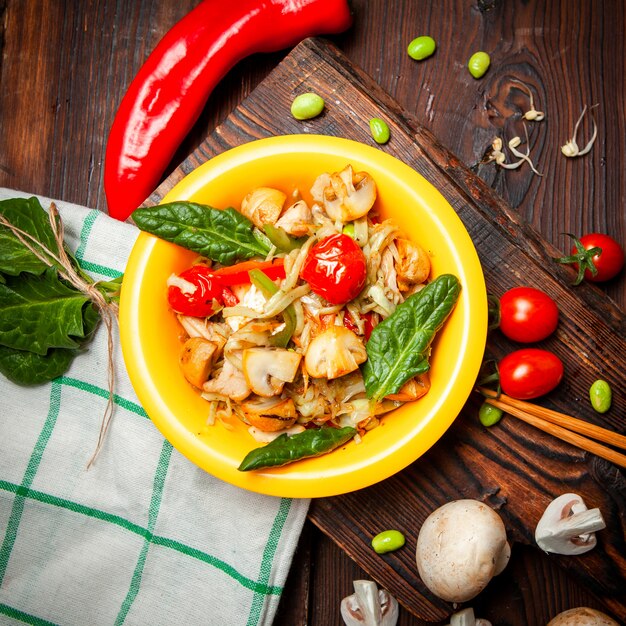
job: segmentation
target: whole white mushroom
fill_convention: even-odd
[[[579,607],[567,610],[557,615],[549,622],[547,626],[619,626],[619,624],[607,615],[594,609],[586,607]]]
[[[420,577],[426,586],[438,597],[450,602],[460,603],[471,599],[483,590],[492,578],[504,569],[510,557],[510,547],[507,541],[505,525],[498,514],[486,504],[476,500],[462,499],[445,504],[430,514],[420,529],[417,542],[416,561]]]

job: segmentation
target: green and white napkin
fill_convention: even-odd
[[[101,326],[88,350],[75,359],[68,373],[46,385],[24,388],[0,379],[0,623],[79,625],[268,625],[272,623],[310,502],[257,495],[222,482],[191,464],[164,439],[139,404],[126,373],[116,333],[115,344],[116,382],[113,419],[95,465],[86,466],[95,448],[108,395],[106,332]],[[134,226],[117,221],[100,212],[62,202],[56,202],[65,226],[66,241],[85,270],[98,280],[120,276],[138,232]],[[0,199],[29,195],[0,188]],[[51,201],[40,197],[44,209]]]

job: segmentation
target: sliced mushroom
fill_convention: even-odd
[[[242,370],[246,380],[253,392],[260,396],[269,397],[281,394],[285,382],[292,382],[297,374],[302,356],[300,353],[282,348],[253,347],[244,349],[242,353]]]
[[[398,601],[384,589],[379,590],[373,581],[357,580],[353,582],[355,593],[344,598],[341,603],[340,609],[343,620],[346,626],[395,626],[397,622],[399,613]]]
[[[303,200],[298,200],[284,211],[274,226],[281,228],[292,236],[301,237],[311,235],[315,228],[312,212],[307,203]]]
[[[293,400],[289,398],[266,398],[252,397],[241,403],[237,408],[247,422],[260,430],[267,432],[274,432],[286,429],[292,426],[295,422],[297,418],[297,412]]]
[[[400,238],[396,238],[395,242],[398,253],[398,258],[395,264],[398,288],[401,291],[406,291],[413,285],[422,283],[426,281],[431,271],[431,264],[429,256],[424,249],[414,242]]]
[[[467,499],[446,503],[429,515],[420,529],[417,542],[416,559],[418,571],[423,582],[436,596],[449,602],[464,602],[473,598],[485,588],[491,579],[505,568],[510,556],[510,547],[507,541],[505,527],[499,515],[487,505],[479,501]]]
[[[341,172],[330,174],[325,173],[317,178],[311,190],[313,198],[322,205],[328,215],[332,220],[346,222],[355,220],[367,214],[375,202],[377,195],[376,184],[370,175],[365,172],[354,173],[351,165],[347,165]]]
[[[618,622],[614,620],[607,615],[597,610],[586,607],[578,607],[561,612],[555,616],[546,626],[619,626]]]
[[[385,397],[388,400],[406,402],[417,400],[428,393],[430,386],[430,381],[429,374],[426,373],[410,379],[395,394],[391,394]]]
[[[594,531],[603,530],[606,526],[599,508],[589,510],[579,495],[571,493],[566,493],[553,500],[547,507],[537,525],[535,532],[535,539],[539,547],[546,552],[567,555],[576,555],[585,553],[594,548],[597,542]]]
[[[363,343],[354,332],[342,326],[333,325],[315,336],[308,346],[305,356],[305,369],[312,378],[321,378],[334,379],[356,370],[368,357]]]
[[[179,359],[180,364],[183,374],[188,381],[197,388],[201,388],[208,378],[214,365],[218,349],[216,344],[201,337],[190,337],[184,344]]]
[[[257,227],[262,229],[264,224],[275,224],[281,214],[286,198],[286,194],[279,190],[267,187],[258,187],[243,198],[241,205],[241,213],[253,222]]]
[[[244,400],[249,395],[251,391],[241,370],[237,369],[228,359],[225,359],[223,366],[218,376],[205,382],[201,389],[208,393],[214,393],[226,396],[237,402]]]
[[[491,626],[491,624],[488,620],[480,618],[475,618],[474,610],[470,607],[469,607],[451,615],[449,624],[446,626]]]

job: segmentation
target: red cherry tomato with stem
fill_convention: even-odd
[[[360,247],[352,238],[344,234],[335,234],[324,238],[314,245],[308,253],[299,276],[309,284],[312,291],[332,304],[344,304],[355,298],[364,287],[366,279],[366,259]]]
[[[559,263],[572,264],[579,272],[573,284],[577,285],[581,283],[583,279],[592,282],[605,282],[617,276],[624,266],[625,260],[624,250],[620,244],[610,236],[602,233],[589,233],[578,239],[573,235],[569,234],[575,242],[570,255],[553,259]]]
[[[173,310],[184,315],[196,317],[206,317],[213,314],[213,300],[223,303],[223,286],[214,276],[209,267],[202,265],[195,265],[179,274],[179,278],[189,283],[190,287],[189,291],[182,289],[177,285],[169,285],[168,290],[168,302]]]
[[[517,399],[526,400],[537,398],[544,395],[556,388],[562,379],[564,372],[563,362],[552,352],[535,348],[523,348],[507,355],[500,360],[498,367],[502,391],[507,395]]]
[[[557,305],[548,294],[536,288],[520,286],[509,290],[502,295],[499,302],[500,312],[500,320],[499,327],[503,334],[511,340],[523,343],[530,343],[544,340],[556,330],[559,319],[559,311]]]

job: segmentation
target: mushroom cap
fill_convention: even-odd
[[[557,615],[549,622],[547,626],[619,626],[619,624],[607,615],[597,610],[587,607],[579,607],[567,610]]]
[[[447,503],[431,513],[422,526],[417,539],[416,560],[418,571],[423,582],[435,595],[449,602],[464,602],[474,597],[485,588],[493,576],[500,573],[506,565],[510,556],[510,547],[507,542],[505,526],[498,514],[487,505],[477,500],[463,499]]]

